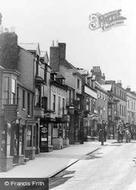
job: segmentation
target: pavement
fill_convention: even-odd
[[[96,141],[93,141],[89,142],[84,142],[84,144],[79,144],[71,145],[68,147],[64,148],[60,150],[55,150],[52,152],[40,153],[39,156],[38,154],[34,160],[30,160],[24,165],[19,165],[12,168],[14,169],[8,170],[10,171],[0,173],[0,178],[10,177],[21,178],[42,178],[51,177],[55,175],[57,173],[63,170],[69,166],[79,161],[82,157],[95,151],[100,148],[101,148],[100,142]],[[109,144],[113,142],[113,140],[109,140],[104,144]]]

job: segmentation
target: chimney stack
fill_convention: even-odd
[[[54,43],[52,47],[50,47],[50,65],[53,70],[57,72],[59,71],[59,65],[61,60],[65,60],[66,52],[66,44],[64,43],[58,43],[58,45],[56,46],[54,46]]]
[[[0,65],[6,68],[11,69],[15,69],[16,71],[17,67],[19,52],[18,43],[18,39],[17,35],[13,32],[5,32],[0,34],[0,46],[1,44],[0,53]]]
[[[59,47],[59,50],[60,60],[65,60],[66,56],[66,43],[58,43]]]

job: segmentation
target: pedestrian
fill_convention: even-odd
[[[119,143],[123,142],[123,140],[124,130],[123,123],[120,119],[117,126],[117,131],[118,137],[117,135],[117,140]]]
[[[98,125],[100,126],[99,129],[99,140],[101,143],[101,145],[104,145],[104,139],[105,141],[104,136],[104,129],[102,124]]]
[[[131,134],[128,128],[127,129],[126,127],[125,132],[126,143],[129,143],[131,140]]]

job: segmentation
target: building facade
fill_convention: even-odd
[[[83,104],[84,116],[83,120],[84,136],[84,140],[87,141],[96,137],[97,125],[98,116],[96,108],[97,96],[97,92],[94,84],[95,82],[92,77],[91,73],[81,68],[80,70],[78,67],[78,70],[82,76],[83,78],[83,93],[84,99]]]
[[[56,149],[60,149],[68,145],[69,144],[68,139],[68,134],[69,122],[67,119],[66,101],[67,95],[67,87],[65,84],[65,79],[60,73],[56,73],[52,72],[51,75],[50,85],[51,91],[51,110],[53,111],[52,115],[54,119],[53,128],[52,127],[53,132],[52,136],[53,148]]]
[[[72,144],[77,141],[78,142],[83,140],[83,108],[82,110],[83,104],[83,93],[82,76],[74,66],[66,60],[66,44],[64,43],[60,43],[56,46],[54,46],[50,47],[50,65],[55,72],[59,72],[63,75],[65,79],[65,83],[68,87],[67,96],[67,105],[68,113],[70,116],[69,139],[71,144]]]
[[[126,89],[127,103],[127,112],[126,117],[127,115],[126,122],[132,125],[136,125],[136,93],[131,91],[131,89],[129,88]]]
[[[109,102],[108,106],[109,110],[108,113],[110,129],[111,133],[115,139],[117,132],[117,131],[116,127],[119,120],[122,120],[123,123],[126,123],[127,109],[127,105],[126,92],[124,88],[122,86],[121,82],[110,81],[106,81],[107,86],[108,85],[111,85],[111,90],[109,90]]]

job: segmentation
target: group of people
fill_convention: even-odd
[[[128,143],[131,141],[132,136],[132,132],[129,124],[124,124],[121,120],[118,122],[117,129],[117,140],[119,143],[123,142],[124,137],[127,144]]]
[[[117,142],[122,143],[124,139],[126,143],[127,143],[131,142],[131,139],[135,139],[136,141],[136,130],[135,128],[131,128],[133,127],[129,124],[128,123],[124,124],[121,119],[120,121],[119,119],[117,126],[116,126]],[[101,143],[101,145],[104,145],[105,140],[106,142],[107,132],[107,125],[105,121],[102,121],[102,123],[98,125],[99,139],[99,140]]]

